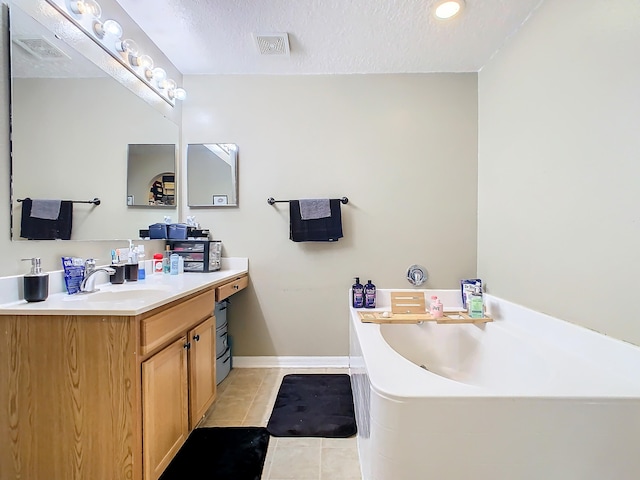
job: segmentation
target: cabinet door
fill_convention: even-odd
[[[186,439],[189,433],[188,416],[187,342],[187,338],[182,337],[142,363],[143,443],[143,468],[145,480],[157,480]]]
[[[216,342],[215,329],[216,331],[215,317],[211,316],[189,332],[190,350],[189,354],[190,404],[190,428],[194,428],[203,416],[216,397],[216,380],[215,376],[216,356],[215,350]]]

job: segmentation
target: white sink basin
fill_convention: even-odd
[[[160,299],[166,297],[168,293],[166,290],[160,289],[125,289],[121,290],[99,291],[94,293],[80,295],[89,302],[116,302],[140,300],[145,301]]]
[[[103,304],[116,303],[121,305],[125,302],[133,304],[138,304],[159,301],[171,295],[171,289],[161,285],[153,286],[123,285],[121,286],[111,286],[101,287],[99,291],[92,293],[79,293],[72,295],[65,296],[62,300],[66,302],[87,303],[99,303]]]

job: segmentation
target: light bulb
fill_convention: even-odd
[[[436,7],[435,12],[436,17],[443,19],[448,19],[458,14],[462,7],[462,0],[454,0],[452,1],[445,1],[441,3]]]
[[[100,18],[101,14],[101,8],[98,3],[93,0],[77,0],[69,2],[69,7],[73,13],[80,15],[89,15],[95,18]]]
[[[166,89],[168,91],[175,90],[177,86],[176,82],[174,80],[170,79],[166,79],[158,83],[158,87],[162,89]]]
[[[151,57],[147,55],[141,55],[139,56],[131,54],[129,56],[130,65],[134,66],[141,67],[145,69],[153,69],[153,61]]]
[[[123,31],[121,25],[117,22],[113,20],[108,20],[103,23],[103,29],[106,33],[111,35],[117,38],[121,38]]]
[[[94,31],[98,37],[102,38],[108,34],[119,38],[123,35],[123,30],[119,23],[113,20],[108,20],[103,23],[96,21],[94,24]]]
[[[151,70],[151,75],[152,79],[158,83],[158,84],[166,79],[167,75],[165,70],[161,68],[157,67]]]
[[[126,39],[121,41],[116,42],[115,47],[118,51],[132,55],[137,56],[139,52],[138,46],[132,39]]]
[[[177,88],[173,90],[173,95],[171,96],[177,100],[184,100],[186,97],[186,91],[182,88]]]

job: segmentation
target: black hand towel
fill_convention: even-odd
[[[298,200],[293,200],[289,202],[290,210],[290,239],[295,242],[316,241],[327,242],[336,241],[343,236],[341,217],[341,203],[339,199],[331,199],[330,204],[331,215],[325,218],[301,220],[300,205]]]
[[[58,218],[54,220],[31,217],[32,200],[26,197],[22,202],[21,225],[20,237],[32,240],[51,240],[56,239],[69,240],[71,236],[72,225],[73,205],[72,201],[61,201],[60,208],[60,212]]]

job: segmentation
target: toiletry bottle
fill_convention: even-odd
[[[143,281],[146,277],[145,262],[144,245],[140,245],[136,248],[138,248],[138,279]]]
[[[434,295],[435,296],[431,296],[430,307],[430,313],[431,317],[436,318],[441,318],[443,315],[443,306],[441,302],[438,298],[438,297]]]
[[[482,291],[480,286],[476,286],[471,294],[470,294],[468,302],[469,308],[468,313],[471,318],[484,318],[484,311]]]
[[[170,274],[173,275],[177,275],[179,272],[179,258],[180,256],[176,253],[172,253],[170,256]]]
[[[365,303],[365,308],[376,308],[376,288],[374,284],[372,284],[371,280],[368,280],[364,287]]]
[[[353,308],[364,308],[364,288],[360,281],[359,277],[355,277],[355,282],[352,286],[352,304]]]
[[[49,275],[41,271],[41,259],[36,257],[28,259],[22,259],[26,261],[31,261],[31,269],[30,273],[24,275],[23,283],[24,291],[24,297],[27,302],[38,302],[46,300],[48,296],[49,282]]]
[[[169,245],[166,245],[163,260],[163,273],[166,274],[170,274],[170,257],[171,253]]]
[[[153,255],[153,273],[162,273],[163,271],[163,254],[159,253],[157,253]]]

